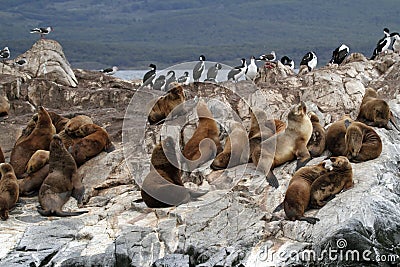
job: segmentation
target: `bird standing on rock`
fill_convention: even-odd
[[[236,82],[244,75],[247,68],[247,66],[246,59],[244,58],[241,59],[242,65],[234,67],[228,74],[228,80],[232,80]]]
[[[222,65],[220,63],[216,63],[208,69],[207,73],[207,77],[205,81],[213,82],[217,82],[217,80],[216,78],[218,74],[219,70],[223,69],[222,68]]]
[[[307,66],[308,70],[311,71],[317,66],[317,61],[318,63],[317,57],[315,53],[316,52],[311,51],[304,55],[304,56],[301,61],[300,66],[303,65]]]
[[[190,80],[189,76],[189,72],[187,71],[185,71],[183,75],[178,78],[178,83],[185,85],[188,85]]]
[[[168,91],[169,89],[170,84],[175,82],[177,81],[175,71],[171,70],[167,72],[167,74],[165,86],[165,91]]]
[[[245,70],[246,80],[249,80],[254,81],[254,80],[258,73],[258,66],[256,65],[255,58],[253,55],[250,59],[250,63],[247,67],[246,72]]]
[[[19,67],[22,67],[26,65],[27,63],[27,62],[26,58],[23,58],[19,59],[20,60],[14,62],[15,65]]]
[[[349,53],[349,47],[344,44],[342,44],[342,45],[336,48],[333,52],[332,57],[329,63],[337,64],[341,64],[345,58],[346,58]]]
[[[285,66],[289,66],[288,67],[293,70],[295,66],[294,60],[289,58],[288,56],[284,56],[280,59],[281,63]]]
[[[390,45],[391,45],[391,36],[388,28],[384,28],[384,31],[383,29],[385,36],[381,39],[379,40],[376,47],[373,52],[373,54],[370,59],[373,60],[375,59],[377,55],[388,50]]]
[[[199,60],[199,62],[194,66],[193,73],[193,78],[195,82],[198,82],[202,75],[205,69],[205,60],[206,60],[204,55],[200,55]]]
[[[5,59],[11,58],[10,57],[10,52],[8,47],[3,48],[5,49],[0,50],[0,57],[3,61],[4,63]]]
[[[146,72],[143,78],[143,83],[142,87],[144,87],[148,85],[153,86],[153,80],[155,79],[156,73],[156,66],[155,64],[151,64],[148,66],[152,69],[150,71]]]
[[[30,33],[35,33],[40,34],[41,38],[44,38],[44,35],[46,35],[50,33],[52,30],[53,32],[53,28],[49,26],[50,27],[42,28],[44,27],[31,29]]]
[[[100,70],[100,72],[101,72],[107,75],[111,75],[115,74],[118,70],[118,67],[116,66],[111,67],[113,68],[108,68]]]
[[[276,55],[275,51],[271,51],[271,53],[269,54],[264,54],[259,57],[258,60],[265,61],[266,63],[265,62],[265,67],[269,68],[273,68],[273,64],[270,64],[276,60]]]
[[[393,51],[398,53],[399,51],[400,53],[400,34],[397,32],[393,32],[395,33],[391,33],[391,37],[395,38],[394,39],[393,46],[392,44]]]

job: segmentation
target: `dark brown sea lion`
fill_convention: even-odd
[[[38,212],[43,216],[58,216],[62,217],[79,215],[87,212],[88,211],[66,212],[62,210],[64,205],[72,195],[78,202],[78,206],[82,205],[82,200],[84,192],[84,187],[82,184],[81,178],[77,175],[77,166],[73,157],[66,149],[58,135],[54,135],[51,142],[50,149],[49,170],[49,174],[45,179],[39,191],[39,199],[40,207],[37,208]]]
[[[185,188],[181,179],[181,172],[179,168],[175,148],[175,143],[172,137],[168,137],[156,146],[153,150],[151,158],[151,170],[144,180],[142,185],[141,192],[142,197],[147,206],[151,208],[158,208],[176,206],[186,203],[192,200],[195,200],[199,197],[207,193],[206,191],[195,191]]]
[[[17,180],[13,168],[10,164],[6,163],[1,163],[0,166],[1,179],[0,182],[0,218],[3,220],[7,220],[9,216],[9,211],[14,208],[17,201],[19,197],[19,190]]]
[[[309,150],[311,156],[313,157],[317,157],[321,155],[324,151],[326,146],[326,134],[325,130],[320,123],[318,116],[313,112],[309,112],[309,116],[312,123],[313,129],[312,135],[307,145],[307,149]]]
[[[212,114],[204,101],[200,100],[197,105],[197,113],[199,120],[198,126],[195,131],[192,137],[188,141],[185,146],[183,150],[183,155],[186,159],[186,163],[189,171],[191,171],[196,168],[202,164],[215,157],[218,153],[222,152],[222,147],[220,143],[219,136],[219,128],[216,122],[213,118]]]
[[[182,104],[185,100],[184,91],[182,86],[178,85],[171,89],[163,96],[158,99],[153,106],[148,116],[148,120],[150,124],[155,124],[165,119],[178,105]]]
[[[95,124],[85,124],[75,131],[74,135],[82,138],[69,148],[69,150],[76,161],[77,164],[80,165],[84,163],[91,158],[97,155],[103,151],[110,152],[114,150],[115,148],[108,133],[101,127]]]
[[[317,165],[309,166],[305,166],[296,171],[293,176],[286,191],[284,200],[283,205],[286,216],[288,219],[293,221],[295,220],[306,221],[309,223],[314,224],[320,219],[312,217],[305,217],[304,213],[307,209],[309,205],[311,192],[312,184],[316,179],[325,174],[330,170],[325,168],[325,162],[322,162]]]
[[[346,115],[341,118],[341,120],[335,122],[330,125],[326,132],[326,147],[332,154],[332,156],[346,156],[346,148],[345,137],[347,128],[353,120],[347,115]]]
[[[285,131],[270,138],[262,142],[260,147],[257,147],[252,154],[252,160],[259,170],[265,173],[270,184],[275,187],[278,187],[277,180],[271,170],[275,167],[297,158],[297,169],[305,165],[311,158],[306,146],[312,134],[312,124],[309,117],[307,115],[306,105],[302,102],[299,104],[292,108],[288,115],[288,122]]]
[[[43,182],[48,175],[49,173],[49,164],[47,163],[40,169],[34,172],[29,174],[25,177],[21,179],[18,179],[19,189],[20,195],[23,196],[30,196],[36,194],[39,190]]]
[[[59,133],[64,130],[65,126],[69,121],[69,119],[58,114],[50,111],[51,112],[48,112],[53,124],[54,125],[56,129],[56,133]]]
[[[38,150],[49,150],[49,148],[52,137],[55,133],[55,128],[52,123],[51,119],[47,111],[43,107],[39,107],[38,117],[37,121],[33,127],[34,122],[30,122],[16,142],[10,156],[10,162],[14,169],[17,178],[21,178],[25,171],[27,163],[33,154]]]
[[[325,168],[329,168],[329,171],[322,175],[312,183],[311,189],[310,200],[310,206],[315,208],[319,208],[324,206],[327,202],[327,201],[333,197],[338,193],[343,190],[347,190],[353,187],[353,176],[352,167],[348,159],[342,155],[338,157],[330,157],[331,166],[325,166]]]
[[[345,155],[353,162],[362,162],[374,159],[380,156],[382,149],[382,142],[378,134],[371,127],[364,124],[360,122],[352,122],[348,127],[345,135],[346,151],[347,151]]]
[[[379,98],[376,91],[372,88],[367,88],[365,92],[364,96],[362,100],[358,116],[356,120],[364,123],[370,126],[374,126],[388,129],[390,130],[391,128],[388,123],[391,121],[395,127],[399,130],[395,122],[389,106],[387,102]]]

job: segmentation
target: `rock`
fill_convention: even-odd
[[[10,215],[10,219],[0,224],[1,266],[267,266],[323,266],[327,265],[366,266],[395,266],[400,263],[399,254],[400,230],[398,201],[400,194],[399,178],[400,136],[397,130],[376,129],[383,142],[383,151],[379,158],[363,163],[353,164],[355,187],[339,194],[319,210],[308,210],[305,215],[321,219],[314,226],[305,222],[284,220],[284,211],[273,214],[274,208],[282,202],[288,184],[296,167],[295,161],[276,168],[274,172],[281,186],[275,190],[268,185],[263,173],[257,171],[252,163],[225,170],[211,171],[206,163],[191,174],[185,187],[210,191],[198,200],[177,207],[149,210],[141,200],[139,188],[141,181],[149,171],[149,158],[153,145],[159,141],[161,134],[178,135],[181,131],[183,118],[191,120],[182,142],[190,135],[189,128],[196,124],[196,114],[173,118],[164,125],[149,126],[145,123],[149,101],[160,96],[163,92],[148,90],[136,91],[137,85],[95,72],[74,69],[79,84],[74,88],[40,77],[26,80],[21,76],[5,75],[0,85],[10,103],[9,116],[0,120],[0,143],[7,157],[20,132],[33,113],[29,108],[41,104],[65,116],[82,113],[90,116],[111,133],[117,149],[110,153],[102,153],[87,162],[77,170],[86,188],[84,209],[90,212],[75,218],[42,218],[36,211],[37,197],[22,198]],[[220,83],[216,85],[195,83],[185,87],[188,100],[200,96],[206,98],[211,111],[221,124],[221,138],[225,137],[222,125],[236,114],[247,128],[249,124],[249,105],[264,108],[271,117],[285,120],[290,106],[304,100],[309,109],[315,111],[326,126],[348,112],[355,119],[366,86],[378,89],[378,95],[388,101],[395,118],[400,119],[400,56],[390,52],[372,61],[359,54],[352,54],[343,64],[327,66],[299,75],[287,72],[278,64],[276,69],[269,69],[268,78],[259,80],[256,86],[248,81]],[[370,260],[350,261],[343,257],[354,257],[366,255]],[[72,199],[65,205],[65,209],[76,209],[76,201]],[[333,259],[326,256],[329,251],[342,258]],[[322,161],[321,157],[313,160],[310,164]]]

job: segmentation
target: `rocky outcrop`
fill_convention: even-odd
[[[161,92],[146,90],[136,92],[133,84],[92,72],[75,70],[79,84],[77,88],[58,86],[49,89],[52,93],[45,96],[41,93],[29,94],[29,87],[21,87],[20,95],[31,103],[40,103],[62,113],[83,112],[91,115],[114,133],[113,137],[124,142],[116,144],[117,149],[110,153],[102,153],[87,162],[78,169],[86,188],[85,207],[90,213],[74,218],[43,218],[36,211],[37,197],[23,198],[8,220],[0,224],[2,248],[0,252],[0,266],[262,266],[387,266],[399,264],[399,204],[400,134],[397,130],[376,129],[383,142],[383,152],[379,158],[363,163],[353,164],[355,187],[339,194],[320,210],[310,210],[305,214],[321,219],[314,226],[305,222],[284,220],[284,212],[272,214],[273,209],[283,200],[286,188],[295,168],[295,162],[274,169],[281,186],[277,189],[270,188],[263,175],[251,164],[239,166],[223,171],[211,171],[207,164],[201,167],[187,177],[185,186],[210,191],[199,200],[175,208],[149,209],[140,200],[139,186],[149,170],[149,158],[153,145],[159,141],[160,133],[177,134],[183,129],[178,117],[162,125],[150,126],[145,124],[149,101],[159,96]],[[200,96],[207,97],[208,106],[221,125],[222,136],[224,123],[238,114],[245,126],[249,125],[248,105],[262,107],[274,118],[285,119],[290,107],[302,100],[328,124],[348,112],[355,119],[365,88],[370,86],[378,90],[378,94],[389,102],[394,115],[398,118],[400,114],[399,83],[400,55],[390,53],[371,61],[359,54],[352,54],[343,65],[323,67],[301,75],[288,73],[278,64],[266,80],[261,76],[256,87],[249,82],[210,84],[191,84],[185,88],[187,100]],[[0,144],[13,142],[5,139],[16,139],[18,131],[31,114],[17,116],[11,115],[0,123],[1,133]],[[22,114],[12,110],[21,104],[21,99],[11,97],[13,85],[10,79],[7,94],[11,104],[10,114]],[[196,114],[190,114],[183,120],[191,122],[182,131],[188,137],[196,122]],[[76,200],[69,200],[64,209],[76,209]],[[64,105],[54,104],[55,100],[64,101]],[[46,87],[53,84],[43,78]],[[322,157],[313,160],[310,164],[320,161]]]

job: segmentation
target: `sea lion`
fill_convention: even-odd
[[[382,150],[382,142],[378,134],[371,127],[364,124],[360,122],[352,122],[348,127],[345,135],[346,153],[344,156],[347,156],[350,161],[355,162],[362,162],[377,158],[381,154]]]
[[[51,112],[48,112],[53,124],[54,125],[56,129],[56,133],[59,133],[64,130],[64,129],[66,125],[69,121],[69,119],[58,114],[50,111]]]
[[[5,162],[5,158],[1,148],[0,146],[0,163],[4,163]]]
[[[283,206],[286,216],[290,220],[294,221],[295,220],[306,221],[311,224],[315,224],[320,219],[312,217],[305,217],[304,213],[307,209],[309,205],[311,193],[312,184],[315,180],[329,171],[325,166],[325,160],[317,165],[309,166],[305,166],[296,171],[293,176],[286,191]],[[277,208],[275,211],[279,210]]]
[[[24,130],[22,134],[18,139],[15,144],[12,150],[10,158],[10,162],[14,169],[17,178],[21,178],[25,171],[27,163],[33,154],[38,150],[49,150],[49,148],[52,137],[55,133],[55,128],[52,123],[51,119],[47,111],[43,107],[39,107],[37,123],[36,121],[35,125],[33,129],[33,122],[29,122],[28,126]]]
[[[388,124],[390,120],[394,126],[399,130],[395,122],[389,106],[387,102],[382,99],[379,99],[376,91],[372,88],[367,88],[363,97],[360,108],[359,113],[356,120],[364,123],[370,126],[374,126],[391,130],[391,128]]]
[[[222,152],[218,154],[212,163],[211,168],[215,170],[229,168],[239,165],[243,164],[248,163],[249,160],[250,150],[248,138],[246,130],[240,122],[236,121],[230,121],[230,131],[225,143],[225,146]]]
[[[27,175],[27,176],[21,179],[18,179],[19,188],[19,192],[21,196],[30,196],[38,192],[45,178],[48,176],[49,172],[49,165],[48,163],[43,166],[43,167],[36,171]]]
[[[17,201],[19,197],[19,190],[17,180],[12,165],[5,163],[1,163],[0,166],[1,179],[0,182],[0,216],[2,220],[7,220],[9,215],[9,211],[14,208]]]
[[[67,134],[71,136],[73,136],[78,129],[82,126],[88,124],[93,124],[93,122],[91,118],[85,115],[79,115],[72,118],[66,123],[64,128]]]
[[[67,134],[65,130],[63,130],[57,134],[59,135],[59,136],[63,142],[63,143],[67,150],[69,150],[70,147],[74,145],[83,138],[81,137],[76,137],[75,135],[69,136],[71,135]]]
[[[213,158],[222,151],[222,147],[220,143],[219,136],[219,128],[216,122],[213,118],[212,114],[204,101],[200,100],[197,104],[197,113],[199,120],[198,126],[195,131],[192,137],[188,141],[185,145],[183,151],[183,155],[186,160],[187,170],[191,171],[193,170],[202,164]]]
[[[45,150],[37,150],[31,157],[27,164],[26,169],[26,173],[30,174],[35,172],[43,167],[43,166],[47,164],[49,160],[49,156],[50,152]]]
[[[39,190],[39,199],[40,207],[37,208],[38,212],[43,216],[58,216],[62,217],[79,215],[88,212],[86,211],[66,212],[61,209],[71,196],[75,198],[78,202],[78,206],[82,205],[84,190],[81,179],[77,174],[77,166],[73,157],[66,149],[58,135],[54,135],[51,142],[50,147],[49,170],[49,174],[45,179]]]
[[[176,206],[186,203],[192,200],[195,200],[199,197],[207,193],[207,191],[195,191],[185,188],[181,179],[181,172],[179,168],[175,148],[175,143],[172,137],[167,137],[164,141],[160,142],[153,150],[151,158],[151,170],[144,180],[142,185],[141,192],[142,198],[147,206],[151,208],[158,208]]]
[[[330,125],[326,132],[326,147],[332,154],[332,156],[346,156],[346,149],[345,136],[347,128],[346,125],[350,125],[349,124],[354,121],[347,115],[344,115],[341,119],[341,120],[335,122]]]
[[[297,158],[297,169],[305,165],[311,158],[306,146],[312,134],[312,124],[310,119],[307,115],[306,105],[302,102],[298,105],[297,105],[291,109],[288,115],[288,122],[285,131],[266,140],[261,143],[261,146],[255,148],[252,155],[252,159],[258,170],[262,171],[266,174],[268,183],[277,188],[279,185],[275,176],[272,171],[273,168],[293,159]]]
[[[310,139],[307,145],[307,149],[309,150],[311,156],[313,157],[317,157],[321,155],[324,152],[326,144],[326,134],[325,130],[320,123],[318,116],[313,112],[309,112],[308,114],[312,123],[313,129],[313,131]]]
[[[83,137],[83,138],[70,147],[69,150],[79,166],[91,158],[97,155],[102,151],[110,152],[114,150],[115,148],[107,132],[101,127],[95,124],[84,124],[79,129],[74,132],[74,135],[78,137]]]
[[[151,125],[159,122],[165,119],[178,105],[182,104],[185,100],[184,91],[182,86],[178,85],[169,90],[166,95],[162,96],[156,101],[151,110],[148,116],[148,120]]]
[[[329,159],[331,162],[330,166],[324,166],[330,170],[323,175],[322,175],[312,183],[311,187],[310,200],[310,206],[315,208],[319,208],[324,206],[327,202],[329,200],[342,190],[347,190],[353,187],[353,176],[352,167],[348,159],[342,155],[338,157],[332,157]]]

